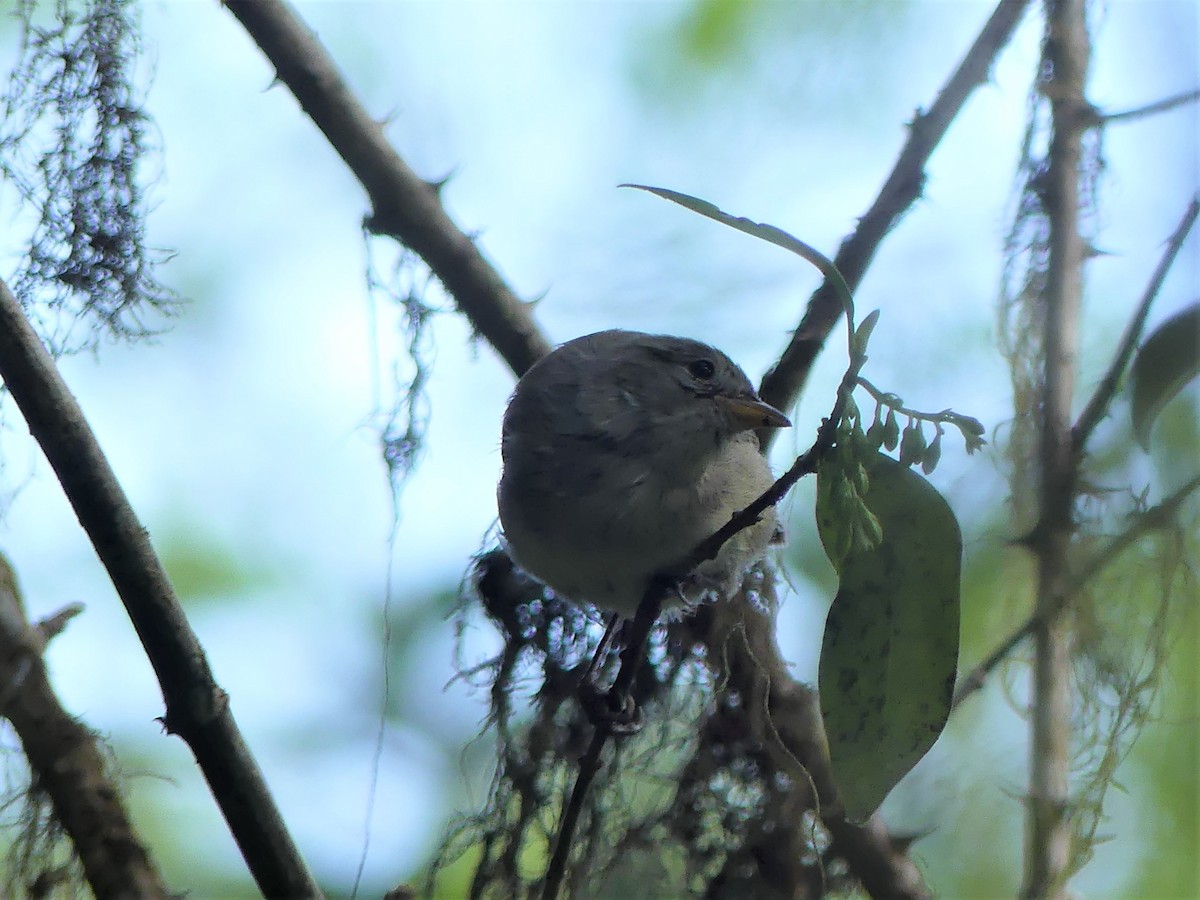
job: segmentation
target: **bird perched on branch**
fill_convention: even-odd
[[[684,574],[673,571],[702,542],[760,495],[774,482],[754,429],[790,426],[786,416],[760,399],[743,371],[718,349],[692,340],[611,329],[567,342],[531,367],[517,384],[504,417],[502,445],[503,472],[498,491],[500,520],[509,551],[520,565],[559,594],[632,618],[653,576]],[[725,543],[717,556],[680,581],[680,592],[668,606],[695,601],[709,591],[726,593],[737,587],[746,568],[760,558],[779,531],[773,507]]]

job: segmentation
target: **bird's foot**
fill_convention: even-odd
[[[684,574],[670,574],[666,573],[656,576],[664,592],[663,608],[669,610],[680,610],[689,611],[708,601],[719,598],[729,592],[732,585],[728,573],[717,571],[702,566]]]
[[[591,680],[586,680],[580,684],[580,701],[587,717],[594,727],[606,729],[608,733],[617,736],[626,736],[638,733],[644,725],[643,713],[632,696],[623,693],[619,698],[614,690],[602,691]]]

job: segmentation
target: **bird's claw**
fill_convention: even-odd
[[[595,728],[602,728],[614,736],[626,736],[638,733],[644,725],[642,711],[633,698],[627,694],[618,697],[614,691],[601,692],[593,683],[587,681],[580,685],[580,700],[589,721]]]

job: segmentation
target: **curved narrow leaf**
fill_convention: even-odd
[[[844,307],[851,336],[855,330],[852,292],[840,271],[830,259],[807,243],[776,226],[727,213],[711,202],[675,190],[634,183],[623,183],[617,186],[642,190],[671,201],[703,216],[790,251],[808,261],[816,268],[833,284]]]
[[[1132,365],[1130,379],[1132,397],[1131,412],[1134,433],[1142,447],[1148,449],[1150,433],[1155,420],[1163,408],[1193,378],[1200,374],[1200,303],[1195,303],[1164,323],[1143,342]]]
[[[819,668],[820,699],[833,769],[848,816],[853,822],[868,819],[896,783],[921,759],[939,735],[949,714],[958,660],[960,578],[962,542],[957,520],[941,495],[920,475],[880,453],[870,468],[866,504],[882,525],[883,541],[872,549],[852,551],[840,564],[840,587],[827,617]],[[830,527],[830,511],[818,500],[817,519],[824,543]],[[818,498],[831,492],[818,490]]]

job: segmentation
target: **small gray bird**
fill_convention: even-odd
[[[790,426],[788,418],[759,398],[743,371],[719,350],[692,340],[611,329],[572,340],[539,361],[519,380],[504,417],[502,444],[503,472],[498,491],[500,521],[509,550],[518,564],[561,595],[632,618],[652,576],[669,570],[770,486],[774,480],[753,429]],[[736,587],[746,568],[761,557],[778,530],[774,509],[768,509],[760,520],[725,543],[717,558],[702,564],[673,605],[696,601],[709,589],[724,593]]]

